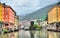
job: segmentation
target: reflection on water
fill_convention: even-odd
[[[47,32],[45,31],[29,31],[31,32],[30,35],[31,33],[31,38],[47,38]]]
[[[60,33],[58,32],[48,32],[48,38],[60,38]]]
[[[41,30],[42,31],[33,31],[35,30],[29,31],[21,30],[18,32],[16,32],[4,34],[0,34],[0,38],[60,38],[60,33],[58,32],[53,32]]]
[[[2,34],[1,33],[0,38],[18,38],[19,34],[18,36],[18,32],[13,33],[15,32],[12,33]]]

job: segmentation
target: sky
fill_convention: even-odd
[[[0,2],[5,3],[8,5],[9,5],[16,11],[17,15],[25,15],[31,13],[32,13],[37,10],[46,6],[51,5],[49,4],[53,4],[59,1],[55,0],[0,0]]]

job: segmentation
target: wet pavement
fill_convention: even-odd
[[[58,32],[53,32],[44,30],[38,31],[34,30],[30,31],[20,30],[19,32],[15,32],[4,34],[0,34],[0,38],[60,38],[60,33]]]

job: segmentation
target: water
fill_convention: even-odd
[[[14,32],[5,34],[1,34],[0,37],[1,38],[60,38],[60,33],[58,32],[53,32],[44,30],[38,31],[34,30],[30,31],[21,30],[18,32]]]

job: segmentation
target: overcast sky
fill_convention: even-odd
[[[11,6],[17,13],[19,15],[24,15],[29,13],[33,13],[32,12],[37,10],[48,5],[53,4],[59,1],[55,0],[1,0],[2,3],[6,3],[6,4]]]

